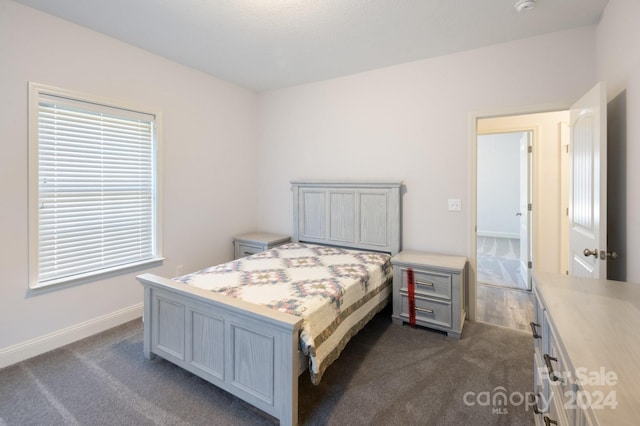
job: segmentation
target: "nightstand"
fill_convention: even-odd
[[[440,255],[408,250],[404,250],[391,259],[393,267],[393,312],[392,319],[395,324],[410,323],[409,307],[408,270],[412,269],[414,274],[415,324],[425,327],[447,332],[448,336],[459,339],[467,312],[464,307],[467,281],[466,276],[467,257]]]
[[[291,238],[285,235],[268,233],[257,232],[255,233],[248,233],[234,237],[234,258],[236,259],[247,256],[267,250],[289,242],[290,242]]]

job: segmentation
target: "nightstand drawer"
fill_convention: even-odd
[[[237,255],[236,253],[236,258],[249,256],[260,252],[265,251],[264,250],[263,246],[258,246],[240,243],[238,243],[236,247]]]
[[[422,270],[418,269],[414,269],[414,274],[415,292],[416,296],[439,297],[447,299],[451,299],[451,294],[452,278],[450,274],[443,274],[435,272]],[[407,272],[408,268],[402,268],[402,284],[401,291],[408,291],[408,283]]]
[[[285,235],[258,232],[241,235],[234,237],[234,258],[237,259],[265,251],[283,244],[290,242],[290,237]]]
[[[447,327],[451,327],[452,323],[452,317],[451,304],[447,302],[430,299],[424,299],[419,297],[415,297],[416,315],[416,320],[418,324],[422,323],[427,326],[431,324]],[[400,292],[401,304],[401,316],[405,321],[409,322],[408,295],[402,291]]]

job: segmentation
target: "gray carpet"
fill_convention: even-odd
[[[466,321],[461,340],[456,341],[436,332],[391,324],[388,308],[375,317],[349,344],[338,360],[329,368],[318,386],[313,386],[306,373],[300,377],[299,404],[301,425],[533,425],[533,412],[520,400],[533,388],[532,343],[529,334],[481,323]],[[85,340],[0,370],[0,425],[265,425],[277,423],[274,419],[187,372],[159,358],[149,361],[142,356],[142,325],[136,320]],[[491,404],[491,398],[504,391],[511,401],[508,405]]]
[[[520,239],[486,237],[478,236],[477,241],[477,279],[478,283],[510,288],[514,288],[526,290],[527,286],[520,272]]]

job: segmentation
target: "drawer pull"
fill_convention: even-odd
[[[545,426],[556,425],[558,425],[558,422],[555,420],[550,419],[548,416],[544,416],[544,420]]]
[[[532,331],[533,338],[536,339],[542,338],[542,336],[537,333],[537,327],[540,327],[540,325],[534,322],[530,322],[530,326]]]
[[[415,284],[418,285],[429,287],[434,287],[434,283],[428,282],[419,281],[415,281]]]
[[[548,372],[549,376],[552,381],[557,381],[560,379],[555,375],[551,361],[557,362],[558,360],[557,358],[549,356],[548,354],[544,354],[543,356]]]
[[[532,404],[534,413],[537,414],[542,414],[542,413],[539,409],[537,403],[537,398],[538,398],[540,394],[538,393],[534,394],[530,394],[529,397],[530,403]]]
[[[415,311],[431,314],[435,313],[434,312],[433,310],[429,309],[427,309],[415,307]]]

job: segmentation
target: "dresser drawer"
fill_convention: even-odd
[[[565,360],[565,356],[560,349],[556,335],[549,326],[546,331],[548,334],[548,346],[546,353],[549,359],[548,363],[549,371],[549,377],[551,384],[558,388],[557,392],[561,395],[563,395],[568,391],[572,390],[571,386],[572,386],[573,373]],[[545,311],[544,316],[544,320],[546,324],[549,324],[548,314]]]
[[[432,271],[428,271],[419,269],[413,269],[414,275],[415,292],[416,296],[438,297],[450,300],[452,291],[452,278],[451,274],[440,273]],[[402,268],[402,284],[401,291],[408,291],[408,268]]]
[[[563,407],[563,402],[559,397],[557,393],[552,393],[550,399],[549,404],[549,408],[548,413],[543,416],[543,422],[545,417],[549,420],[545,421],[545,425],[550,424],[561,426],[567,426],[571,424],[567,419],[564,412]]]
[[[536,416],[536,424],[543,424],[543,416],[549,413],[550,395],[550,386],[546,366],[542,360],[542,356],[539,351],[534,350],[534,392],[528,401],[533,404],[532,410]]]
[[[415,310],[416,321],[418,324],[428,326],[432,324],[444,327],[451,327],[452,321],[452,314],[451,305],[449,302],[430,299],[426,299],[419,297],[415,297],[415,301],[416,311]],[[409,312],[408,305],[409,299],[406,292],[400,291],[401,307],[401,316],[405,322],[409,322]]]
[[[533,299],[534,307],[533,312],[534,316],[533,320],[530,324],[530,326],[534,341],[534,348],[541,353],[548,353],[549,349],[549,336],[548,325],[544,317],[544,310],[543,305],[535,288],[533,291]]]

